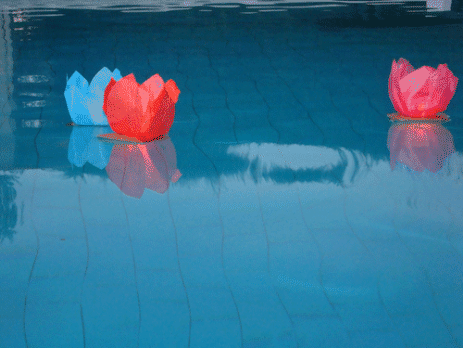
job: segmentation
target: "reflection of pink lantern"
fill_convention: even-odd
[[[422,122],[412,122],[410,123],[397,123],[391,126],[389,130],[387,143],[390,153],[390,161],[391,169],[394,170],[397,161],[416,171],[422,172],[425,168],[434,173],[442,169],[443,163],[446,158],[455,151],[452,134],[439,123],[435,122],[430,123]]]
[[[169,186],[169,182],[175,182],[180,178],[181,174],[176,166],[176,155],[174,146],[169,137],[165,137],[163,140],[151,142],[146,144],[115,144],[112,150],[109,162],[106,168],[109,178],[113,182],[127,195],[132,197],[141,198],[145,188],[150,189],[159,193],[165,193]]]
[[[416,70],[413,67],[407,60],[400,58],[398,62],[393,61],[389,79],[389,95],[395,109],[401,117],[416,118],[436,118],[437,114],[445,111],[455,92],[458,80],[448,68],[446,64],[439,65],[437,69],[428,66],[424,66]]]
[[[121,135],[135,138],[139,141],[144,142],[148,142],[162,137],[168,134],[174,120],[175,110],[175,103],[177,102],[180,91],[174,81],[170,80],[165,83],[161,77],[157,74],[153,76],[140,85],[136,81],[134,75],[130,74],[117,81],[111,79],[104,92],[104,99],[103,110],[107,117],[110,126],[113,131]]]

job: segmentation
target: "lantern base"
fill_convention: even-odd
[[[391,114],[387,114],[391,122],[427,122],[431,121],[436,122],[446,122],[450,121],[450,117],[447,114],[443,113],[438,113],[434,115],[426,117],[410,117],[404,116],[398,113],[393,113]]]
[[[107,134],[101,134],[97,136],[99,138],[103,140],[106,140],[117,143],[121,142],[124,143],[144,144],[151,143],[149,142],[143,142],[134,137],[130,137],[123,135],[115,133],[109,133]],[[162,136],[158,138],[151,141],[153,141],[160,140],[165,138],[165,136]]]

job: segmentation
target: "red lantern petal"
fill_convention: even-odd
[[[108,116],[108,97],[112,89],[116,83],[116,79],[115,81],[112,77],[110,81],[108,84],[105,89],[104,94],[104,99],[103,110],[106,116],[107,114]]]
[[[167,92],[174,103],[174,104],[177,103],[179,94],[180,94],[180,91],[177,86],[175,82],[176,81],[170,80],[169,79],[165,85]]]

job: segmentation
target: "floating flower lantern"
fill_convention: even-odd
[[[119,81],[122,77],[118,68],[111,72],[108,68],[104,67],[96,74],[89,85],[87,81],[79,72],[75,71],[71,77],[67,81],[66,88],[64,93],[68,109],[72,120],[75,125],[108,125],[108,121],[106,116],[103,111],[104,93],[106,87],[111,79]]]
[[[393,114],[387,115],[393,120],[414,120],[419,119],[448,120],[448,116],[443,113],[446,109],[455,92],[458,80],[448,68],[446,64],[440,64],[437,69],[428,66],[424,66],[416,70],[413,67],[407,60],[400,58],[397,63],[394,59],[389,79],[389,95],[394,107],[398,114]]]
[[[414,171],[422,172],[426,169],[434,173],[442,169],[443,165],[445,159],[452,154],[455,150],[452,134],[444,127],[440,123],[434,122],[417,122],[411,123],[401,122],[393,125],[389,128],[387,145],[390,152],[390,162],[391,168],[393,171],[398,161]]]
[[[103,109],[108,118],[109,125],[113,131],[120,135],[138,140],[140,142],[148,142],[162,137],[167,135],[174,121],[175,107],[180,91],[174,81],[170,80],[165,83],[161,77],[157,74],[150,78],[141,85],[138,84],[133,74],[130,74],[117,81],[112,78],[104,93],[104,102]]]
[[[123,193],[129,196],[139,198],[143,195],[145,187],[162,194],[167,191],[170,182],[175,182],[182,176],[176,165],[176,155],[174,145],[168,136],[163,139],[145,144],[120,143],[116,143],[112,150],[110,159],[106,169],[109,179],[117,185]]]
[[[87,162],[100,169],[104,169],[109,161],[113,144],[106,142],[102,142],[98,140],[97,136],[103,133],[107,133],[110,127],[73,127],[69,142],[68,153],[68,159],[70,163],[78,167],[83,167]]]

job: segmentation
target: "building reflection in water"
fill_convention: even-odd
[[[452,0],[426,0],[426,6],[429,12],[429,10],[432,10],[441,12],[444,11],[450,11],[452,6]]]
[[[10,24],[11,20],[8,12],[0,12],[0,104],[1,111],[0,116],[0,163],[0,244],[5,239],[12,240],[18,218],[18,209],[15,201],[16,197],[16,191],[14,185],[17,176],[5,171],[14,168],[15,143],[14,138],[14,133],[16,126],[15,120],[10,117],[14,106],[13,99],[13,54]]]
[[[422,172],[426,169],[431,172],[435,173],[442,169],[445,159],[455,152],[455,148],[452,135],[441,123],[435,122],[419,122],[407,123],[396,123],[391,126],[389,130],[387,144],[390,154],[390,164],[393,171],[397,163],[401,163],[410,169],[414,171]]]
[[[13,98],[13,53],[10,24],[11,21],[9,13],[1,11],[0,16],[0,101],[1,105],[0,122],[0,147],[3,151],[0,151],[0,168],[4,170],[9,169],[13,167],[15,149],[14,134],[16,125],[14,121],[10,116],[14,107]]]

